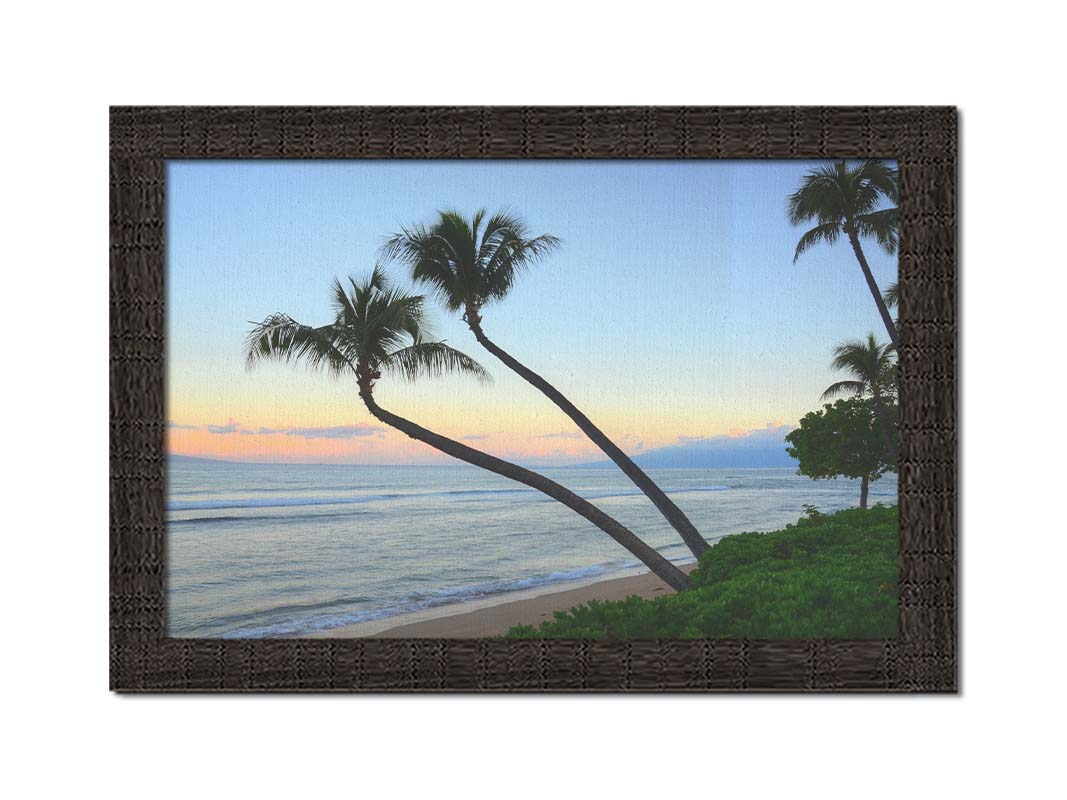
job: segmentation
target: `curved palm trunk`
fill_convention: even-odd
[[[382,422],[453,457],[533,488],[560,502],[605,532],[639,559],[656,575],[674,589],[680,591],[689,585],[688,576],[625,527],[583,498],[543,476],[435,433],[379,407],[369,389],[361,387],[360,395],[371,414]]]
[[[894,347],[899,347],[896,327],[873,276],[860,244],[859,240],[855,232],[849,228],[848,237],[878,309]]]
[[[867,509],[867,505],[869,484],[869,476],[864,475],[861,480],[860,509],[865,510]]]
[[[699,558],[710,546],[687,517],[643,471],[590,420],[554,387],[490,340],[482,329],[476,313],[468,309],[467,318],[468,324],[480,344],[511,369],[544,394],[572,420],[588,438],[602,450],[652,502],[680,536],[695,556]]]

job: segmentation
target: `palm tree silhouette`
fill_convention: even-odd
[[[835,349],[832,364],[833,368],[851,373],[852,379],[835,382],[824,391],[821,399],[830,399],[843,394],[851,394],[859,397],[870,396],[873,400],[880,427],[892,460],[896,459],[897,449],[896,434],[890,417],[888,405],[896,398],[896,365],[892,358],[895,347],[891,344],[879,345],[873,333],[869,333],[866,341],[855,340],[842,343]]]
[[[481,312],[485,305],[506,295],[522,272],[559,245],[559,240],[549,234],[529,238],[525,224],[516,216],[506,212],[498,212],[487,220],[485,210],[479,210],[469,222],[456,211],[441,212],[432,226],[412,226],[391,237],[383,247],[383,256],[402,262],[410,269],[413,279],[431,285],[451,311],[463,310],[463,318],[479,343],[507,366],[540,391],[569,417],[585,435],[611,459],[652,502],[697,558],[710,547],[686,515],[615,443],[555,387],[490,340],[483,330]]]
[[[305,326],[283,313],[272,314],[252,329],[246,341],[247,364],[251,367],[264,358],[304,362],[311,367],[356,377],[360,398],[373,416],[382,422],[453,457],[528,486],[550,496],[588,520],[617,541],[670,586],[679,591],[689,585],[685,574],[625,527],[580,496],[541,475],[444,437],[380,407],[373,397],[374,386],[384,373],[411,380],[454,372],[470,374],[484,382],[490,380],[488,373],[473,359],[441,342],[425,341],[428,333],[423,310],[424,298],[391,286],[377,266],[363,282],[350,279],[350,292],[337,280],[333,287],[334,323],[318,327]]]
[[[860,243],[860,237],[872,237],[888,253],[895,254],[897,246],[897,207],[877,208],[884,200],[896,204],[899,197],[897,171],[878,160],[867,160],[851,167],[845,160],[818,167],[804,176],[800,188],[789,197],[787,207],[790,220],[796,226],[815,219],[818,224],[800,237],[795,252],[794,263],[804,251],[821,241],[832,244],[843,234],[848,238],[893,345],[899,347],[896,327],[872,274]]]

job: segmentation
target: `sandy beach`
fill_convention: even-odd
[[[648,599],[673,591],[651,572],[637,575],[604,580],[560,591],[538,594],[507,602],[492,604],[492,600],[464,604],[458,607],[465,610],[445,615],[440,608],[367,623],[359,623],[318,632],[309,638],[342,638],[365,637],[388,638],[475,638],[504,635],[511,626],[526,624],[538,624],[552,619],[554,611],[563,611],[591,600],[621,600],[633,594]],[[686,573],[690,572],[696,565],[692,563],[679,567]]]

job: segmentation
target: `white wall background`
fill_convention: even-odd
[[[1064,641],[1039,645],[1036,637],[1063,635],[1063,462],[1064,137],[1062,29],[1043,2],[955,9],[930,2],[683,4],[501,3],[224,3],[191,1],[180,4],[14,4],[6,10],[2,49],[7,122],[0,126],[3,302],[3,552],[0,588],[7,630],[2,667],[5,782],[11,797],[138,796],[115,777],[149,785],[154,797],[318,797],[332,791],[369,796],[572,797],[893,797],[905,786],[911,796],[1046,796],[1060,782]],[[959,104],[962,108],[964,386],[963,692],[960,698],[757,698],[117,697],[107,693],[107,387],[106,156],[108,103],[471,104]],[[60,642],[74,642],[81,656],[61,664],[51,658]]]

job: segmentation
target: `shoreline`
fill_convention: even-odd
[[[553,619],[553,614],[590,601],[622,600],[631,595],[649,599],[673,592],[666,584],[652,573],[647,572],[597,580],[561,588],[554,586],[549,592],[532,590],[435,608],[367,622],[362,622],[295,636],[291,638],[431,638],[464,639],[502,636],[514,625],[536,625]],[[697,566],[695,561],[677,565],[687,574]]]

